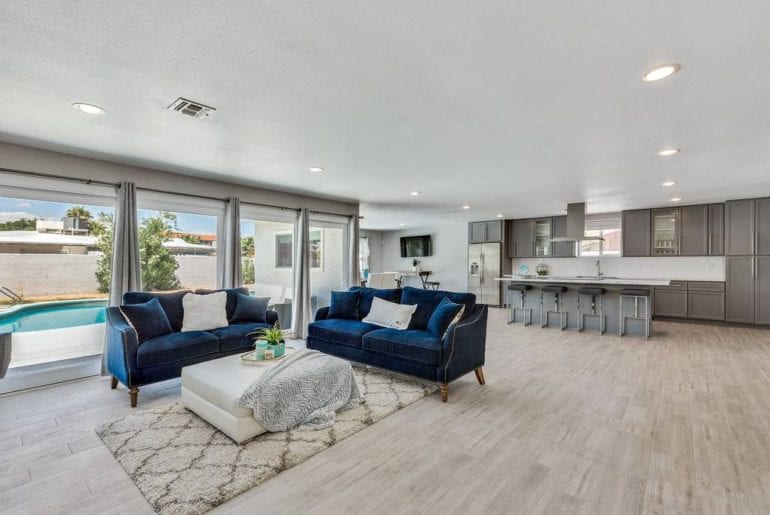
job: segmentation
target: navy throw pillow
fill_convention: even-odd
[[[360,292],[355,290],[350,291],[331,291],[331,304],[329,308],[328,319],[341,319],[358,320],[358,309],[360,297]]]
[[[458,304],[450,301],[446,296],[439,304],[433,312],[427,325],[427,330],[442,338],[452,322],[464,307],[462,304]]]
[[[139,344],[152,338],[169,334],[173,332],[170,322],[158,298],[154,298],[147,302],[138,304],[124,305],[119,308],[125,318],[137,333]]]
[[[154,298],[158,299],[171,325],[172,329],[176,332],[180,331],[183,323],[184,314],[183,303],[182,299],[186,294],[191,292],[191,290],[180,290],[172,292],[126,292],[123,297],[123,305],[129,305],[146,303]]]
[[[267,323],[267,313],[270,297],[252,297],[249,295],[241,293],[237,293],[237,298],[234,310],[230,322],[233,323]]]

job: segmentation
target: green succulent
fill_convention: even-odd
[[[258,332],[258,337],[267,341],[271,345],[278,345],[284,342],[285,336],[283,331],[277,323],[273,327],[264,329]]]

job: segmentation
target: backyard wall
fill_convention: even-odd
[[[32,254],[0,254],[0,286],[5,286],[22,296],[38,296],[92,293],[97,292],[97,282],[94,276],[98,255]],[[177,274],[183,288],[195,288],[199,287],[214,288],[216,281],[216,258],[199,256],[177,256],[178,267]]]

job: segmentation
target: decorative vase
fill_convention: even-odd
[[[270,345],[270,347],[273,351],[273,356],[274,358],[278,358],[284,355],[285,351],[285,344],[286,343],[282,342],[277,345]]]
[[[264,359],[264,351],[268,348],[269,344],[266,340],[257,340],[255,343],[255,352],[256,350],[257,359]]]

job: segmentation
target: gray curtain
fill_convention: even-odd
[[[124,182],[118,187],[114,222],[112,272],[109,302],[110,306],[120,306],[124,292],[142,290],[141,279],[138,220],[135,184],[128,182]]]
[[[223,244],[218,250],[218,258],[217,262],[218,270],[218,279],[217,283],[219,288],[234,288],[242,286],[241,261],[240,214],[240,209],[239,198],[227,198],[224,222],[224,233]]]
[[[9,367],[11,355],[12,347],[12,333],[6,333],[4,334],[0,334],[0,379],[4,378],[6,374]]]
[[[351,215],[349,223],[349,249],[348,254],[349,270],[348,287],[360,286],[359,240],[359,219],[358,215]]]
[[[118,188],[114,220],[112,272],[110,287],[109,306],[119,306],[122,302],[123,294],[128,291],[137,291],[142,289],[139,244],[138,219],[135,184],[128,182],[122,182]],[[102,374],[107,376],[106,363],[106,344],[102,356]]]
[[[310,282],[309,220],[310,214],[307,208],[301,208],[298,213],[296,223],[294,257],[294,289],[292,303],[292,329],[295,337],[303,339],[307,336],[307,324],[312,320]]]

